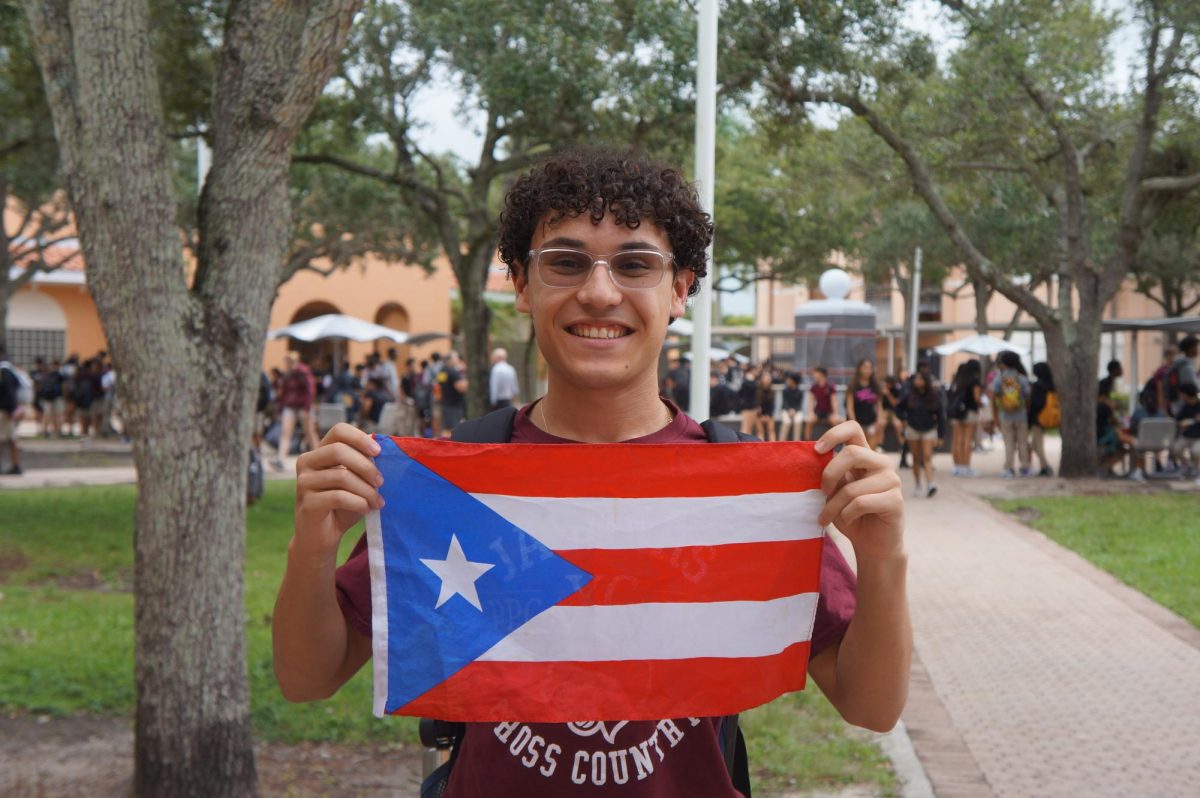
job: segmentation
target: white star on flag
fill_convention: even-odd
[[[475,585],[477,579],[494,567],[494,564],[468,561],[456,536],[452,534],[450,546],[445,560],[439,560],[420,558],[421,562],[438,576],[442,580],[439,596],[434,608],[439,608],[454,595],[460,595],[482,613],[482,608]]]

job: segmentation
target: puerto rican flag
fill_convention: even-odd
[[[823,529],[815,522],[824,502],[819,476],[830,455],[818,456],[809,443],[480,445],[378,436],[385,508],[366,517],[371,581],[375,712],[467,721],[567,722],[588,719],[637,719],[731,715],[803,687],[818,593]]]

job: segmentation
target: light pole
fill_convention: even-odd
[[[714,214],[717,31],[718,12],[716,0],[702,0],[699,4],[697,80],[697,105],[695,139],[695,177],[698,183],[701,206],[710,215]],[[709,414],[709,383],[712,301],[712,285],[715,273],[711,243],[704,255],[710,267],[710,278],[702,281],[693,304],[692,354],[689,411],[693,418],[701,420],[707,419]]]

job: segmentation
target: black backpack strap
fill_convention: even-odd
[[[518,412],[516,408],[510,406],[499,409],[479,418],[465,421],[457,425],[452,432],[451,440],[459,442],[476,443],[506,443],[511,441],[515,418]]]
[[[752,435],[736,431],[721,423],[710,419],[700,425],[710,443],[760,442],[758,438]]]

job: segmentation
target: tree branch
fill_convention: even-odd
[[[1164,192],[1172,192],[1185,193],[1194,189],[1200,187],[1200,172],[1186,176],[1155,177],[1142,180],[1140,189],[1143,193]]]

